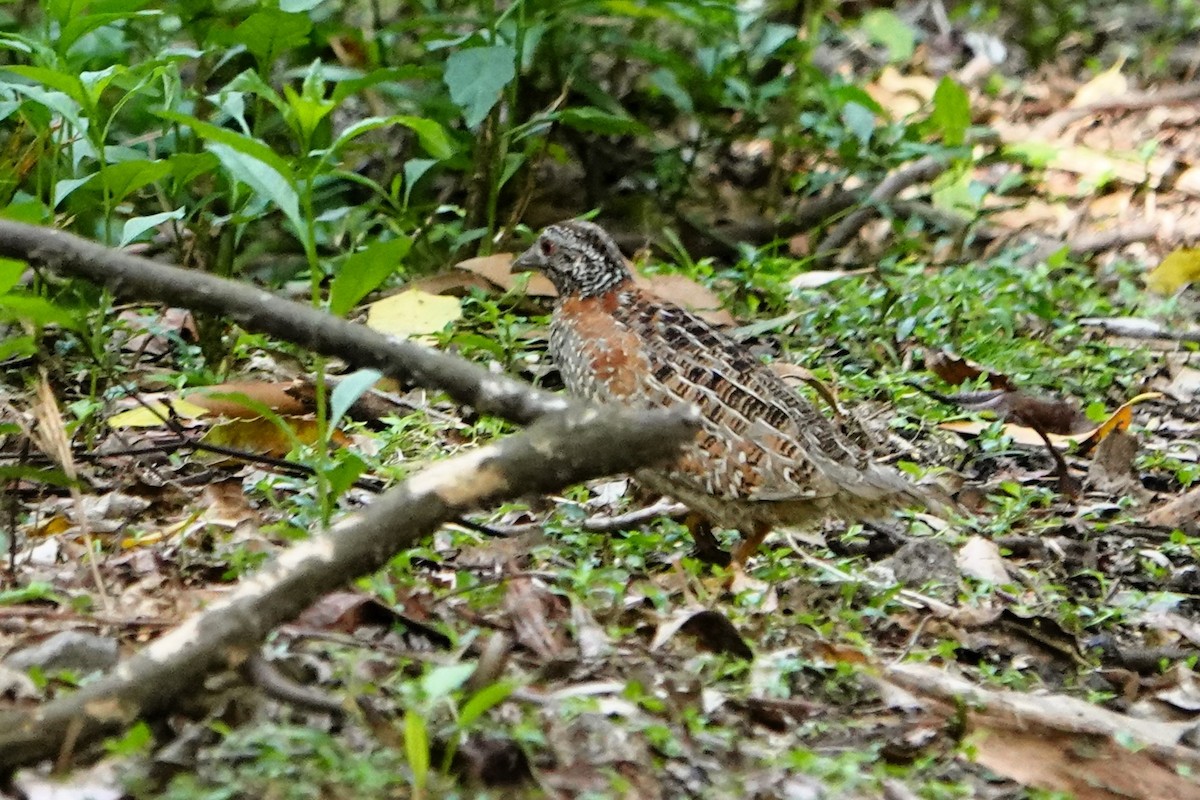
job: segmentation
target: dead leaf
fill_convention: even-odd
[[[919,111],[930,103],[937,87],[937,81],[931,77],[923,75],[902,76],[893,66],[886,66],[875,81],[864,86],[867,92],[890,116],[894,120],[905,118]]]
[[[1169,295],[1200,277],[1200,249],[1180,248],[1167,255],[1160,264],[1144,276],[1144,281],[1150,290],[1160,294]]]
[[[957,566],[962,574],[993,585],[1000,586],[1011,582],[1011,576],[998,546],[992,541],[974,534],[959,550],[956,556]]]
[[[983,377],[993,389],[1012,390],[1016,388],[1007,376],[989,370],[981,365],[946,351],[930,347],[924,354],[924,366],[948,384],[957,385]]]
[[[650,650],[657,650],[678,633],[682,631],[694,636],[702,647],[713,652],[726,654],[747,660],[753,660],[753,652],[730,621],[723,615],[718,612],[707,609],[679,609],[665,622],[659,626],[650,645]]]
[[[410,289],[369,304],[366,324],[375,330],[403,338],[418,337],[439,333],[462,316],[461,302],[458,298],[440,295],[433,295],[417,289]]]
[[[796,290],[819,288],[828,284],[845,278],[870,274],[876,271],[872,266],[853,270],[812,270],[800,273],[787,281],[791,289]]]
[[[541,273],[511,273],[511,267],[514,257],[512,253],[500,253],[465,260],[455,265],[455,269],[462,270],[480,277],[506,292],[512,291],[521,280],[528,279],[525,292],[528,296],[539,297],[555,297],[557,293],[552,283]]]
[[[1162,397],[1161,393],[1152,392],[1139,395],[1124,404],[1100,425],[1088,422],[1086,427],[1080,422],[1075,423],[1076,430],[1070,433],[1046,432],[1047,437],[1058,449],[1065,449],[1072,445],[1078,445],[1081,452],[1087,452],[1114,431],[1127,429],[1132,421],[1132,408],[1139,403]],[[1034,427],[1015,423],[1008,423],[1003,426],[1004,433],[1016,444],[1033,447],[1042,447],[1046,443]],[[960,420],[941,423],[938,427],[966,435],[977,435],[991,426],[988,422]],[[1054,407],[1054,401],[1047,401],[1048,405],[1044,416],[1036,413],[1024,418],[1057,423],[1063,422],[1067,416],[1063,407]],[[1007,401],[990,401],[974,407],[980,410],[994,410],[1005,407]],[[993,407],[988,409],[989,402]]]
[[[1120,71],[1126,59],[1121,58],[1113,66],[1099,73],[1080,87],[1068,105],[1072,108],[1076,108],[1107,100],[1127,94],[1129,89],[1128,80]]]

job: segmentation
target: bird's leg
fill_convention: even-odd
[[[692,555],[702,562],[719,566],[726,566],[730,563],[731,557],[729,553],[722,549],[713,532],[711,523],[707,518],[696,512],[690,512],[683,522],[692,536],[695,544]]]
[[[758,522],[747,535],[743,530],[743,539],[734,551],[731,561],[731,568],[741,572],[750,558],[756,553],[771,529],[769,524]]]

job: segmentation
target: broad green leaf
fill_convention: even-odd
[[[40,296],[11,292],[0,296],[0,319],[18,319],[42,326],[55,324],[67,329],[79,330],[82,322],[70,311]]]
[[[304,94],[298,93],[289,85],[285,85],[284,92],[289,109],[297,123],[301,137],[306,143],[310,140],[321,120],[334,110],[335,104],[327,100],[314,98]]]
[[[411,238],[404,237],[386,241],[376,242],[364,249],[349,255],[337,270],[330,287],[330,312],[341,317],[365,296],[379,286],[386,278],[395,273],[411,247]]]
[[[48,68],[22,65],[4,66],[3,71],[34,81],[45,87],[65,94],[81,106],[86,106],[89,101],[89,95],[80,78],[75,75],[56,71]]]
[[[427,700],[437,700],[448,695],[461,687],[475,670],[475,665],[467,663],[460,663],[433,667],[421,680],[421,687]]]
[[[114,201],[120,202],[142,187],[161,180],[171,172],[171,165],[165,161],[136,160],[112,164],[99,173],[104,184],[111,194]]]
[[[14,288],[27,268],[28,265],[23,261],[5,258],[0,258],[0,295],[7,293]]]
[[[460,729],[467,729],[488,710],[502,702],[510,696],[514,688],[512,684],[505,682],[498,682],[485,687],[474,694],[464,703],[460,711],[457,723]]]
[[[350,407],[381,379],[382,373],[372,369],[360,369],[341,379],[330,395],[330,412],[329,427],[331,431],[339,425],[342,418]]]
[[[903,62],[911,58],[915,49],[915,35],[913,29],[891,10],[879,9],[867,13],[863,18],[861,24],[862,29],[872,41],[883,46],[888,50],[889,60],[893,62]]]
[[[1172,294],[1186,285],[1200,279],[1200,249],[1180,248],[1167,255],[1160,264],[1143,277],[1148,289],[1161,294]]]
[[[348,127],[339,135],[330,148],[332,152],[337,152],[355,138],[373,130],[393,125],[400,125],[413,130],[423,148],[438,160],[446,159],[454,154],[454,147],[445,129],[436,121],[418,117],[403,115],[397,115],[386,117],[373,117],[362,120]]]
[[[646,127],[631,117],[609,113],[593,107],[582,107],[565,110],[559,114],[559,120],[564,124],[582,131],[596,133],[604,135],[618,135],[634,133],[645,133]]]
[[[0,340],[0,362],[17,357],[31,355],[37,352],[37,344],[33,336],[15,336],[10,335]],[[32,468],[41,471],[42,467]]]
[[[951,147],[961,145],[965,139],[965,133],[971,122],[969,99],[966,91],[949,76],[944,76],[938,85],[933,96],[933,111],[930,119],[942,131],[944,142]]]
[[[690,94],[679,81],[677,75],[672,71],[665,68],[659,68],[648,76],[649,83],[671,101],[678,109],[686,114],[694,113],[694,105]]]
[[[223,144],[270,167],[281,175],[290,184],[295,182],[292,170],[286,161],[262,142],[228,129],[205,122],[189,115],[167,110],[156,112],[158,117],[190,127],[197,135],[208,141]]]
[[[456,151],[444,127],[434,120],[410,116],[399,116],[393,118],[396,123],[409,128],[416,134],[419,142],[428,154],[439,160],[450,158]]]
[[[281,113],[286,112],[287,104],[283,98],[253,70],[245,70],[230,81],[223,89],[232,92],[246,92],[260,97],[266,100]]]
[[[134,217],[126,220],[122,229],[119,246],[123,247],[133,241],[146,232],[169,220],[179,220],[185,216],[185,209],[179,208],[173,211],[163,212],[151,215]]]
[[[312,25],[307,15],[289,13],[275,9],[268,9],[252,14],[232,31],[233,41],[244,44],[257,61],[261,69],[265,69],[271,65],[279,55],[307,44]]]
[[[202,152],[198,153],[177,153],[171,156],[168,162],[171,167],[171,177],[176,189],[185,187],[201,176],[215,172],[220,166],[218,159],[211,152]]]
[[[404,206],[408,206],[410,200],[412,189],[419,179],[428,172],[431,168],[437,164],[437,161],[433,159],[411,159],[405,163],[403,168],[404,182],[404,196],[403,200]]]
[[[464,49],[451,54],[447,61],[443,79],[449,90],[452,101],[462,109],[467,127],[473,128],[480,124],[500,98],[502,90],[515,76],[515,51],[506,44]]]
[[[8,83],[6,88],[26,97],[32,101],[41,105],[67,122],[80,132],[86,131],[88,123],[86,118],[80,116],[80,105],[67,94],[56,91],[50,91],[39,85],[24,85]]]
[[[841,112],[841,118],[846,127],[859,141],[864,146],[868,144],[875,129],[875,115],[867,108],[855,102],[849,102],[844,105]]]
[[[351,451],[343,451],[335,464],[325,469],[325,475],[331,494],[336,497],[341,495],[350,488],[357,479],[366,471],[369,466],[364,459]]]
[[[161,16],[163,11],[155,10],[109,13],[95,13],[84,16],[74,17],[61,28],[56,44],[59,53],[64,54],[83,36],[101,27],[135,17],[142,17]]]
[[[81,178],[60,180],[55,185],[52,192],[52,207],[57,208],[60,203],[69,195],[82,186],[88,183],[96,177],[98,173],[94,173]]]
[[[207,147],[218,159],[231,178],[245,183],[261,196],[274,202],[293,225],[296,235],[303,241],[307,241],[307,229],[300,211],[298,194],[290,180],[269,164],[223,143],[210,141]]]

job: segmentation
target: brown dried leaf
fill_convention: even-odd
[[[514,256],[510,253],[499,253],[491,255],[468,259],[455,265],[455,269],[462,270],[480,277],[506,292],[512,291],[523,276],[529,277],[525,294],[536,297],[556,297],[555,287],[545,276],[538,273],[511,273],[511,266]]]
[[[1016,387],[1006,375],[994,372],[979,364],[942,350],[930,348],[925,351],[924,366],[948,384],[955,385],[985,377],[989,385],[994,389],[1007,390],[1014,390]]]

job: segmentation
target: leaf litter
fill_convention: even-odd
[[[758,572],[771,580],[771,597],[715,595],[688,556],[689,537],[670,521],[634,518],[627,528],[584,528],[583,519],[619,518],[660,499],[598,485],[593,505],[577,495],[473,520],[484,527],[514,522],[541,530],[511,547],[473,528],[444,532],[367,592],[330,596],[283,634],[297,637],[274,645],[352,674],[347,682],[328,669],[317,681],[334,692],[370,680],[387,684],[377,745],[405,747],[385,732],[413,698],[398,699],[413,676],[465,665],[518,687],[490,718],[498,737],[463,739],[464,773],[483,787],[535,783],[552,796],[604,795],[618,782],[629,796],[871,796],[875,788],[828,776],[872,773],[876,759],[895,769],[925,761],[923,779],[961,781],[1016,797],[1027,786],[1086,798],[1195,796],[1197,683],[1188,661],[1197,647],[1196,491],[1184,491],[1195,475],[1142,457],[1197,436],[1197,417],[1186,415],[1190,385],[1175,384],[1171,404],[1150,391],[1076,400],[1021,387],[1032,384],[944,354],[926,365],[951,386],[977,381],[989,388],[940,396],[962,412],[996,414],[1007,442],[1046,450],[1058,464],[1059,481],[1087,473],[1077,492],[1038,493],[1040,467],[1029,453],[990,440],[995,423],[973,421],[947,429],[973,437],[956,447],[986,512],[946,528],[952,545],[916,564],[940,564],[945,597],[922,592],[921,569],[909,570],[914,584],[900,589],[892,561],[905,539],[933,538],[920,524],[902,537],[852,525],[824,537],[832,557],[817,559],[791,535],[780,535]],[[102,510],[21,490],[23,503],[45,511],[37,529],[54,552],[38,556],[24,537],[12,570],[25,590],[0,593],[0,630],[6,654],[35,649],[67,630],[93,631],[126,654],[195,607],[224,593],[245,550],[228,546],[232,531],[249,520],[260,531],[289,522],[279,498],[304,499],[302,485],[276,480],[265,495],[247,493],[264,475],[236,464],[155,466],[188,482],[158,481],[130,455],[80,467],[85,493],[142,500]],[[1053,218],[1052,238],[1147,223],[1155,233],[1102,249],[1098,271],[1122,257],[1160,266],[1144,276],[1148,288],[1175,294],[1194,311],[1192,257],[1168,236],[1187,215],[1187,180],[1177,192],[1161,180],[1171,169],[1196,170],[1187,109],[1152,115],[1116,110],[1081,116],[1050,131],[1032,96],[972,97],[1021,156],[1011,167],[1030,188],[1012,215],[989,219],[1013,239]],[[436,334],[457,323],[448,295],[515,290],[498,266],[507,256],[456,270],[470,274],[419,287],[435,299],[414,335]],[[927,109],[938,85],[928,76],[905,77],[889,66],[868,91],[892,117]],[[1032,86],[1043,102],[1079,112],[1117,92],[1115,67],[1072,92]],[[721,300],[694,280],[652,278],[666,299],[718,314]],[[108,556],[95,566],[121,606],[99,612],[87,607],[95,549],[85,539],[95,536]],[[834,292],[856,269],[798,273],[796,290]],[[400,460],[432,458],[474,434],[437,431]],[[1154,189],[1159,202],[1141,207],[1100,187],[1107,182]],[[62,689],[70,676],[63,683],[4,689],[24,702]],[[1134,158],[1142,141],[1178,139],[1153,159]],[[145,355],[162,355],[161,338],[126,341]],[[509,735],[516,720],[538,735],[519,747]],[[1100,422],[1080,410],[1102,400],[1114,411]],[[1047,364],[1037,386],[1058,386],[1062,378]],[[271,552],[286,545],[286,536],[268,533],[262,543]],[[419,397],[414,406],[451,413],[440,401]],[[73,527],[72,513],[91,521],[85,538]],[[65,437],[44,447],[63,461]],[[141,541],[136,550],[118,555],[117,541]],[[891,777],[890,796],[913,791]],[[1176,663],[1162,672],[1163,652]]]

